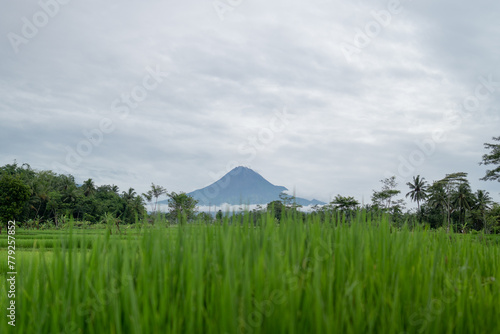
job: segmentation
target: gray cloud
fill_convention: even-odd
[[[484,151],[482,145],[498,134],[500,84],[468,111],[463,102],[474,96],[482,78],[492,77],[494,82],[500,82],[498,69],[499,47],[498,5],[485,1],[470,3],[419,1],[401,1],[401,11],[349,62],[340,46],[350,42],[374,20],[374,11],[388,10],[389,1],[310,1],[243,1],[220,20],[210,1],[178,2],[174,1],[106,2],[72,0],[58,9],[31,39],[23,36],[23,25],[44,10],[36,0],[10,4],[0,14],[0,163],[27,162],[36,168],[53,168],[54,164],[66,165],[67,147],[75,151],[82,142],[92,139],[99,142],[76,166],[64,167],[81,180],[91,177],[98,183],[111,183],[145,192],[152,182],[166,186],[168,190],[189,191],[208,185],[236,164],[249,165],[273,183],[297,190],[297,195],[327,201],[336,194],[351,195],[368,202],[373,189],[380,188],[379,180],[401,168],[401,159],[409,159],[439,130],[446,140],[434,143],[434,148],[412,172],[433,181],[455,171],[469,172],[473,187],[488,190],[499,201],[497,184],[478,181],[486,169],[478,164]],[[128,106],[125,118],[123,100],[138,92],[150,68],[169,74],[133,108]],[[19,44],[17,54],[9,41],[10,32],[22,37],[28,42]],[[100,128],[103,119],[111,120],[114,130],[103,134]],[[285,109],[289,116],[284,123],[276,123],[275,114]],[[401,190],[411,176],[400,176]]]

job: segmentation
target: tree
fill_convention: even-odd
[[[437,227],[441,225],[443,221],[447,211],[447,195],[443,183],[435,182],[428,188],[428,199],[426,207],[428,207],[432,210],[438,210],[438,218],[435,223],[433,227]],[[426,217],[429,219],[429,216]]]
[[[348,220],[353,216],[353,212],[357,209],[360,204],[360,203],[351,196],[345,197],[340,195],[336,195],[336,197],[329,203],[328,208],[328,209],[333,210],[338,210],[344,215],[346,220]]]
[[[152,190],[150,190],[146,193],[142,193],[142,195],[146,201],[146,202],[150,204],[151,208],[151,212],[154,212],[155,208],[154,209],[153,196]]]
[[[374,205],[384,210],[394,213],[401,211],[404,206],[404,201],[401,199],[397,200],[393,199],[400,194],[400,190],[396,190],[397,184],[395,175],[391,177],[379,181],[383,184],[382,191],[374,191],[371,199]]]
[[[360,204],[360,203],[351,196],[345,197],[340,195],[336,195],[336,197],[330,202],[330,206],[334,208],[339,210],[348,217],[353,211],[357,209]]]
[[[354,210],[361,204],[351,196],[346,197],[339,195],[338,194],[330,204],[334,205],[334,206],[342,211],[345,211]]]
[[[493,202],[489,192],[482,190],[477,190],[476,193],[476,198],[475,209],[478,209],[481,213],[485,213],[489,208],[490,210],[490,204],[494,203]]]
[[[274,214],[274,218],[278,220],[279,221],[281,221],[284,209],[286,208],[282,201],[276,200],[267,204],[267,208],[266,206],[267,211]]]
[[[294,196],[286,194],[285,192],[281,192],[279,195],[279,197],[282,203],[286,206],[291,205],[294,199]]]
[[[493,202],[491,197],[487,191],[481,190],[477,190],[474,197],[474,202],[472,206],[471,214],[473,223],[473,228],[478,229],[483,228],[488,233],[487,220],[487,212],[491,209],[491,205]]]
[[[494,203],[490,209],[487,214],[486,219],[486,225],[485,229],[488,234],[492,229],[493,234],[494,233],[500,233],[500,204]]]
[[[194,218],[196,213],[196,206],[198,201],[184,192],[178,193],[172,192],[168,195],[170,199],[168,205],[170,214],[173,219],[181,219],[180,222],[182,223],[184,219],[190,220]]]
[[[128,202],[134,199],[137,194],[134,188],[129,188],[129,190],[127,192],[123,191],[122,194],[122,198],[126,201]]]
[[[136,196],[131,202],[129,205],[130,209],[131,214],[132,212],[132,217],[129,217],[128,223],[132,223],[136,221],[135,220],[136,216],[139,220],[141,219],[145,216],[146,212],[146,210],[144,204],[145,204],[142,197],[138,196]]]
[[[157,185],[156,186],[153,182],[151,186],[152,188],[153,197],[155,198],[155,212],[156,212],[158,208],[157,203],[158,205],[158,198],[162,195],[167,193],[166,189],[164,187]]]
[[[459,184],[457,189],[453,196],[452,202],[455,209],[458,213],[458,221],[465,227],[465,219],[467,210],[470,210],[475,200],[468,182],[463,183]]]
[[[135,188],[129,188],[128,192],[122,192],[122,198],[125,202],[125,208],[122,214],[122,221],[126,223],[130,223],[130,224],[135,222],[135,218],[143,218],[145,209],[144,204],[142,197],[138,196],[134,189]]]
[[[205,224],[209,224],[212,223],[213,220],[212,215],[206,212],[199,212],[197,216],[197,221],[201,221],[205,223]]]
[[[118,195],[119,193],[119,188],[118,186],[113,184],[113,185],[110,186],[111,191]]]
[[[289,195],[283,192],[282,191],[279,195],[279,197],[285,208],[295,210],[301,207],[303,206],[298,204],[296,202],[296,197],[293,195]]]
[[[89,178],[88,180],[84,181],[83,185],[82,186],[84,196],[88,197],[94,195],[96,191],[96,188],[93,180]]]
[[[420,201],[426,200],[427,196],[427,190],[428,188],[427,183],[424,178],[420,178],[420,175],[417,175],[417,177],[413,177],[413,183],[409,182],[407,182],[408,187],[409,185],[410,190],[406,195],[406,197],[410,197],[412,200],[417,202],[417,212],[421,211],[420,210]]]
[[[166,189],[163,187],[152,183],[151,185],[151,189],[147,193],[143,193],[142,195],[146,200],[147,202],[151,203],[152,208],[154,213],[156,214],[158,207],[158,198],[162,195],[167,193]],[[155,202],[153,207],[152,202],[153,198],[155,198]]]
[[[3,224],[7,225],[7,221],[15,220],[22,212],[30,197],[30,188],[26,185],[17,177],[6,174],[0,176],[0,234],[1,234]]]
[[[447,217],[447,231],[450,232],[451,219],[451,215],[455,208],[453,205],[453,194],[458,191],[458,187],[462,184],[467,183],[468,185],[467,175],[469,174],[462,172],[458,172],[456,173],[448,174],[442,179],[433,183],[438,187],[442,186],[442,191],[444,192],[444,196],[439,199],[446,209]]]
[[[46,172],[41,172],[38,176],[36,180],[32,185],[32,195],[30,199],[30,209],[35,211],[35,218],[37,221],[41,218],[39,217],[44,215],[46,207],[48,200],[48,195],[50,188],[49,182],[42,176],[46,176]]]
[[[223,219],[223,215],[222,210],[218,210],[218,212],[216,214],[216,219],[218,222],[222,222]]]
[[[485,181],[490,180],[496,180],[500,182],[500,144],[484,143],[484,147],[492,151],[488,154],[484,154],[482,158],[480,165],[496,165],[496,168],[486,171],[486,175],[480,179]],[[498,137],[491,138],[496,141],[500,141],[500,136]]]

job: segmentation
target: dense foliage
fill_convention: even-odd
[[[131,188],[126,192],[119,193],[118,187],[113,185],[96,186],[90,178],[81,185],[77,185],[73,176],[56,174],[51,171],[35,171],[27,164],[19,165],[14,163],[0,167],[0,192],[1,196],[0,205],[2,216],[2,224],[14,219],[24,222],[30,221],[35,226],[42,224],[49,224],[57,226],[71,218],[95,223],[102,222],[106,213],[110,214],[124,223],[132,223],[144,217],[146,213],[143,199]],[[15,211],[8,209],[15,207]],[[9,201],[5,198],[10,195]]]

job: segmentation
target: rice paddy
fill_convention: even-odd
[[[195,223],[170,226],[158,224],[150,228],[136,228],[120,233],[104,230],[16,231],[16,327],[10,326],[6,317],[9,300],[6,293],[1,293],[0,300],[4,314],[0,323],[0,333],[344,333],[500,333],[500,251],[499,238],[487,238],[483,235],[465,235],[434,231],[393,227],[386,217],[370,218],[361,213],[350,223],[321,222],[311,215],[305,222],[291,215],[278,224],[270,213],[255,218],[248,214],[214,224]],[[7,237],[3,233],[0,240],[0,288],[7,293]]]

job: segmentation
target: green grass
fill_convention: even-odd
[[[7,325],[6,310],[8,299],[3,292],[0,298],[3,312],[0,333],[313,333],[500,333],[500,323],[497,318],[500,313],[500,247],[497,239],[465,236],[432,231],[411,231],[407,229],[394,230],[384,218],[365,223],[366,217],[360,217],[357,223],[336,226],[316,221],[300,222],[291,217],[279,225],[268,215],[261,216],[258,226],[253,226],[248,215],[240,223],[217,225],[190,224],[171,228],[160,227],[122,235],[110,235],[104,231],[45,231],[41,233],[18,231],[15,240],[35,242],[42,247],[17,251],[16,330]],[[4,247],[0,251],[2,273],[6,272],[7,251]],[[1,291],[7,291],[5,276],[1,277]]]

